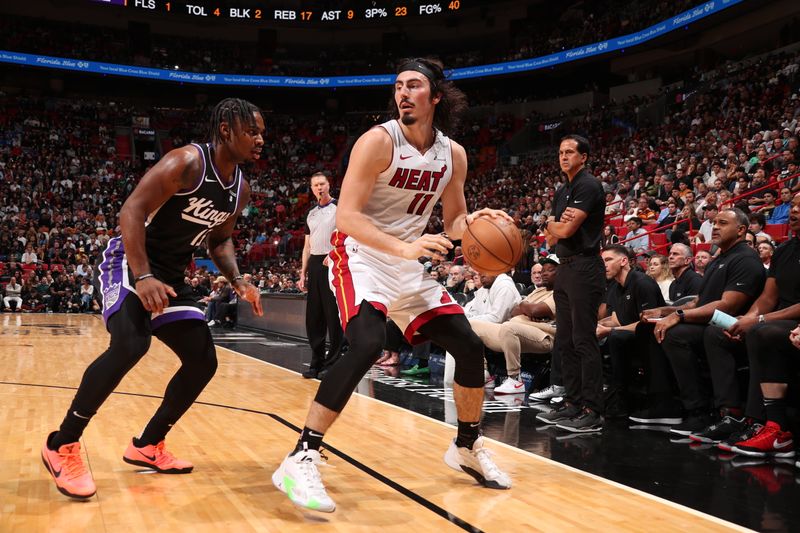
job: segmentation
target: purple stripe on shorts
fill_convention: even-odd
[[[185,310],[162,314],[156,317],[151,320],[151,328],[154,330],[164,325],[181,320],[191,320],[193,319],[205,321],[205,317],[201,310],[197,309],[197,311],[193,311]]]
[[[103,320],[107,323],[111,316],[118,311],[125,298],[131,291],[123,286],[123,275],[124,250],[121,237],[115,237],[109,241],[106,249],[103,253],[103,260],[99,266],[103,307]]]

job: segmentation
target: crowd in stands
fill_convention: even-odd
[[[398,57],[379,49],[373,51],[362,47],[356,55],[348,48],[291,45],[291,48],[279,46],[270,57],[261,57],[254,43],[203,39],[201,45],[188,39],[153,33],[149,50],[137,50],[129,45],[136,38],[127,31],[75,23],[57,22],[16,17],[1,17],[0,22],[0,49],[73,58],[196,72],[274,75],[314,75],[331,76],[391,72]],[[497,45],[487,47],[485,42],[475,49],[465,51],[463,46],[455,47],[445,40],[436,46],[446,64],[453,68],[534,57],[601,41],[611,37],[632,33],[702,3],[698,0],[684,0],[669,2],[605,0],[594,2],[576,1],[539,7],[547,11],[510,28],[507,41],[499,40]],[[431,42],[419,43],[406,41],[402,47],[404,55],[419,55],[418,46],[430,50]],[[541,16],[556,21],[550,33],[541,31]]]

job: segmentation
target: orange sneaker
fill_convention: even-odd
[[[88,499],[96,493],[96,487],[92,477],[86,468],[80,454],[80,443],[78,442],[63,445],[56,451],[50,450],[47,444],[57,432],[51,432],[42,448],[41,454],[44,465],[53,478],[59,492],[67,496],[78,499]]]
[[[132,440],[124,454],[123,459],[127,463],[152,469],[160,473],[171,474],[180,474],[189,473],[193,470],[193,466],[190,462],[178,459],[165,449],[165,441],[161,441],[156,445],[148,445],[140,448],[135,446]]]

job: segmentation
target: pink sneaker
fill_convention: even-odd
[[[165,449],[165,441],[161,441],[156,445],[148,445],[141,448],[136,447],[132,440],[123,456],[123,460],[127,463],[155,470],[160,473],[173,474],[180,474],[189,473],[193,470],[193,466],[190,462],[178,459]]]
[[[43,462],[51,475],[59,492],[67,496],[78,499],[88,499],[96,493],[96,486],[91,475],[87,470],[80,454],[80,443],[76,442],[63,445],[56,451],[50,450],[47,444],[57,432],[51,432],[42,448],[41,454]]]

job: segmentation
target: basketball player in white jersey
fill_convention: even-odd
[[[441,64],[430,59],[415,59],[402,62],[395,82],[390,110],[395,118],[364,133],[355,144],[343,183],[332,242],[330,278],[350,350],[323,378],[295,450],[286,457],[272,477],[273,484],[299,506],[331,513],[336,507],[324,488],[317,466],[322,461],[319,451],[323,436],[341,412],[359,381],[380,355],[384,342],[387,315],[398,325],[410,342],[429,339],[453,354],[456,361],[454,397],[458,412],[458,433],[444,456],[447,465],[470,475],[487,488],[509,489],[512,480],[494,464],[479,432],[484,383],[483,374],[484,345],[471,328],[460,307],[439,284],[426,275],[418,257],[444,257],[453,245],[445,235],[423,234],[434,206],[441,197],[446,236],[459,240],[468,225],[481,216],[510,219],[503,211],[484,209],[468,215],[463,189],[467,170],[467,158],[464,148],[444,135],[452,131],[460,112],[466,108],[466,98],[444,75]]]

